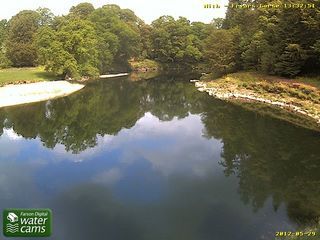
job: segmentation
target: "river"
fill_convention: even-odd
[[[50,101],[0,109],[0,208],[50,208],[53,212],[53,235],[48,239],[71,240],[145,240],[242,240],[273,239],[277,231],[296,231],[314,225],[320,218],[320,134],[271,117],[265,116],[213,98],[204,93],[200,93],[190,81],[190,77],[175,75],[163,75],[147,81],[132,81],[127,77],[90,82],[84,89],[70,96]]]

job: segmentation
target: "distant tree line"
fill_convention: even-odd
[[[26,67],[44,65],[48,71],[58,75],[76,78],[82,76],[96,76],[102,73],[110,72],[120,66],[128,67],[128,59],[153,59],[163,63],[189,64],[199,62],[202,58],[202,40],[206,38],[210,25],[198,22],[191,24],[189,20],[181,17],[177,20],[169,16],[161,17],[150,25],[146,24],[129,9],[122,9],[116,5],[108,5],[95,9],[91,3],[82,3],[71,8],[67,16],[55,16],[48,8],[40,8],[35,11],[25,10],[20,12],[9,20],[1,20],[0,25],[0,67]]]
[[[183,17],[176,19],[170,16],[163,16],[156,20],[150,25],[146,24],[129,9],[122,9],[116,5],[106,5],[96,9],[89,3],[82,3],[72,7],[66,16],[55,16],[48,8],[40,8],[36,11],[26,10],[20,12],[9,20],[0,20],[0,68],[12,67],[24,67],[44,65],[47,70],[57,75],[76,78],[83,76],[92,77],[122,68],[128,68],[128,60],[133,59],[152,59],[165,64],[173,64],[188,66],[199,63],[203,63],[211,70],[221,74],[242,70],[254,70],[267,73],[288,76],[294,76],[301,73],[313,72],[320,68],[320,19],[319,2],[315,0],[304,0],[298,2],[315,3],[315,9],[276,9],[270,8],[250,10],[229,8],[225,19],[215,19],[209,24],[198,22],[191,22]],[[230,3],[238,4],[251,2],[265,4],[271,2],[266,0],[230,0]]]

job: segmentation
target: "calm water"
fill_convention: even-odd
[[[147,81],[133,82],[125,78],[92,82],[83,90],[66,98],[20,107],[0,109],[0,208],[52,208],[54,217],[53,239],[64,240],[136,240],[240,240],[272,239],[276,231],[296,230],[314,224],[320,217],[320,134],[219,101],[197,91],[189,81],[190,77],[163,76]]]

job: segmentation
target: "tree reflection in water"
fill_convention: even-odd
[[[243,202],[252,205],[253,209],[257,212],[271,196],[275,212],[281,204],[286,204],[288,216],[300,226],[308,225],[319,221],[320,211],[320,133],[297,127],[285,122],[251,112],[237,106],[219,101],[200,93],[189,83],[178,78],[170,79],[162,76],[149,81],[133,82],[122,79],[89,83],[84,90],[68,97],[52,101],[24,106],[12,107],[0,110],[0,136],[5,128],[11,128],[18,134],[27,139],[39,138],[45,147],[53,148],[58,144],[64,145],[66,150],[75,154],[96,146],[98,137],[106,135],[116,135],[123,128],[131,128],[146,112],[150,112],[163,121],[171,121],[174,117],[185,118],[189,113],[201,115],[204,126],[204,137],[219,139],[223,142],[222,164],[226,176],[235,175],[239,178],[239,191]],[[133,228],[128,231],[133,236],[139,236],[137,229]]]

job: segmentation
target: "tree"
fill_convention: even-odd
[[[52,25],[54,20],[54,16],[55,17],[53,13],[52,13],[50,9],[46,8],[39,8],[36,10],[39,15],[39,26],[41,26]]]
[[[211,31],[215,29],[213,25],[211,24],[207,24],[200,22],[192,22],[191,25],[191,30],[193,35],[197,36],[200,41],[202,41],[207,38]]]
[[[11,64],[7,57],[6,56],[5,42],[7,35],[7,20],[1,20],[0,23],[0,68],[4,68],[10,66]]]
[[[279,60],[276,64],[276,73],[280,75],[288,76],[292,77],[297,75],[300,72],[304,62],[305,56],[303,55],[305,55],[304,51],[299,44],[288,44],[288,45],[285,49],[285,50],[280,56]]]
[[[0,21],[0,44],[1,46],[4,42],[7,34],[7,20],[4,19]]]
[[[212,26],[216,29],[222,29],[224,21],[224,19],[222,18],[214,18],[211,22]]]
[[[204,46],[205,57],[207,61],[210,68],[215,72],[224,74],[235,70],[236,62],[236,49],[235,36],[235,32],[231,30],[217,30],[212,32],[205,41]]]
[[[238,46],[240,52],[236,59],[240,66],[236,69],[253,69],[271,74],[278,74],[292,77],[301,72],[316,72],[320,67],[320,63],[317,59],[316,43],[319,39],[320,29],[320,11],[319,13],[320,2],[314,0],[310,1],[304,0],[299,2],[295,1],[290,1],[293,3],[306,4],[314,4],[316,8],[290,8],[286,9],[280,8],[261,8],[249,11],[248,9],[238,9],[230,6],[227,11],[226,18],[223,24],[223,29],[231,29],[235,27],[240,28],[240,40]],[[229,4],[270,4],[270,1],[264,0],[230,0]],[[280,5],[288,2],[282,0],[275,2]]]
[[[140,50],[140,39],[139,30],[132,22],[134,18],[132,15],[128,16],[129,12],[121,9],[116,5],[106,5],[101,8],[96,9],[90,16],[90,20],[94,25],[98,40],[99,64],[99,69],[102,73],[110,71],[111,66],[115,64],[122,65],[127,65],[130,58],[139,54]]]
[[[45,27],[40,30],[37,35],[37,44],[39,51],[39,61],[46,66],[46,69],[58,75],[62,75],[68,77],[78,78],[81,76],[88,76],[93,77],[99,75],[98,66],[98,54],[97,50],[98,42],[93,24],[87,20],[73,19],[67,19],[55,30],[49,27]]]
[[[320,64],[320,40],[317,40],[316,42],[312,47],[314,53],[319,64]]]
[[[139,57],[143,59],[150,58],[151,58],[152,52],[152,43],[151,39],[152,27],[149,25],[141,21],[138,26],[139,26],[140,38],[140,43],[141,47],[140,50]]]
[[[200,49],[201,44],[199,38],[194,34],[189,20],[181,17],[176,20],[170,16],[163,16],[156,20],[152,24],[152,31],[151,35],[152,43],[152,57],[161,62],[167,63],[171,63],[188,64],[196,62],[200,60],[202,56]]]
[[[261,31],[257,31],[253,36],[251,40],[248,44],[248,45],[242,47],[242,51],[241,58],[245,69],[256,70],[260,69],[262,63],[261,62],[263,54],[265,51],[267,46],[267,42],[264,38],[264,33]]]
[[[70,15],[74,17],[78,17],[79,18],[84,19],[88,18],[91,13],[95,10],[94,6],[90,3],[84,2],[85,3],[81,3],[76,6],[71,7],[70,11]]]
[[[39,26],[39,14],[34,11],[25,10],[20,12],[11,19],[8,24],[8,36],[6,42],[6,54],[8,58],[12,62],[13,66],[18,67],[22,67],[35,66],[37,58],[37,51],[35,46],[33,43],[35,34]]]

